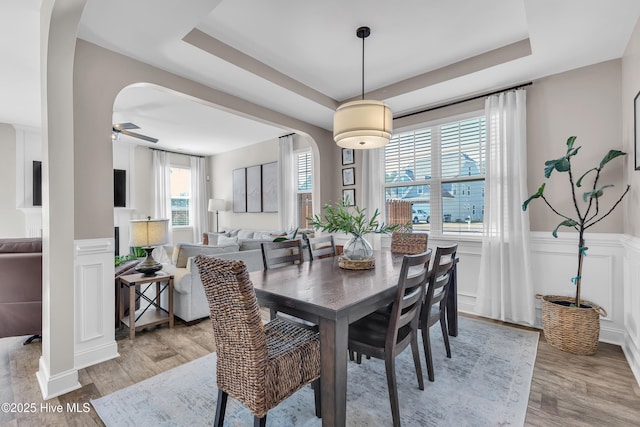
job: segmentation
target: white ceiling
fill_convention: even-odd
[[[335,106],[347,99],[360,96],[361,84],[362,41],[355,36],[356,27],[371,26],[371,36],[365,40],[365,91],[389,104],[396,116],[455,99],[527,82],[544,76],[621,57],[640,14],[639,0],[443,0],[325,0],[314,3],[294,0],[192,0],[183,3],[170,0],[88,0],[78,34],[80,38],[296,118],[330,130]],[[141,85],[121,92],[114,105],[114,122],[134,122],[142,128],[137,132],[159,138],[158,147],[202,154],[212,154],[277,137],[287,132]],[[39,126],[40,116],[38,62],[38,0],[4,0],[0,5],[0,89],[0,122]]]

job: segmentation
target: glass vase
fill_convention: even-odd
[[[343,256],[348,259],[352,261],[362,261],[370,259],[373,255],[373,251],[372,247],[366,239],[361,235],[356,235],[354,234],[348,242],[344,245],[343,250]]]

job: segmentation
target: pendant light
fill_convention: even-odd
[[[389,107],[382,101],[364,100],[364,41],[370,34],[370,27],[359,27],[356,32],[357,37],[362,39],[362,99],[345,103],[339,106],[334,114],[333,135],[337,145],[344,148],[361,149],[369,149],[381,147],[387,144],[391,137],[393,116]]]

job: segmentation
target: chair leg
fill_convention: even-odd
[[[225,391],[219,390],[216,408],[216,412],[214,422],[214,427],[221,427],[223,426],[225,414],[228,395]]]
[[[354,354],[353,350],[348,350],[349,358],[350,361],[354,361]]]
[[[399,405],[398,400],[397,385],[395,373],[395,359],[393,355],[385,354],[385,360],[386,374],[387,378],[390,401],[393,423],[393,427],[400,427]]]
[[[277,311],[275,309],[271,308],[270,309],[270,320],[272,320],[276,319],[277,315]]]
[[[312,382],[312,387],[314,391],[315,403],[315,409],[316,417],[318,418],[322,418],[321,399],[321,381],[319,377],[318,379]]]
[[[424,391],[424,384],[419,353],[418,343],[417,338],[417,331],[416,331],[412,340],[411,341],[411,348],[413,356],[416,373],[418,381],[419,389]]]
[[[356,362],[357,364],[361,364],[362,358],[362,353],[360,353],[356,352]]]
[[[266,421],[267,415],[263,416],[265,417],[260,418],[256,416],[254,416],[254,427],[266,427]]]
[[[422,333],[424,350],[426,358],[427,365],[428,377],[430,382],[434,382],[434,373],[432,357],[431,350],[430,342],[429,329],[426,322],[422,326]]]
[[[440,317],[440,323],[444,342],[446,351],[447,358],[451,358],[451,353],[448,335],[448,330],[446,324],[445,312],[443,311],[442,310]]]

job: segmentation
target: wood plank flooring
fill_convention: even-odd
[[[22,339],[10,338],[0,339],[0,403],[35,403],[37,410],[32,413],[9,413],[0,411],[0,426],[103,426],[88,400],[100,397],[207,354],[215,350],[209,320],[188,326],[178,320],[173,330],[163,327],[138,333],[134,340],[122,339],[117,342],[121,357],[79,371],[79,380],[83,388],[44,402],[35,376],[41,351],[40,342],[22,346]],[[619,346],[600,343],[596,356],[576,356],[561,352],[548,345],[541,334],[534,371],[525,426],[640,426],[640,389]],[[62,413],[46,412],[41,405],[51,408],[63,405]],[[68,411],[67,404],[75,406],[76,410]]]

